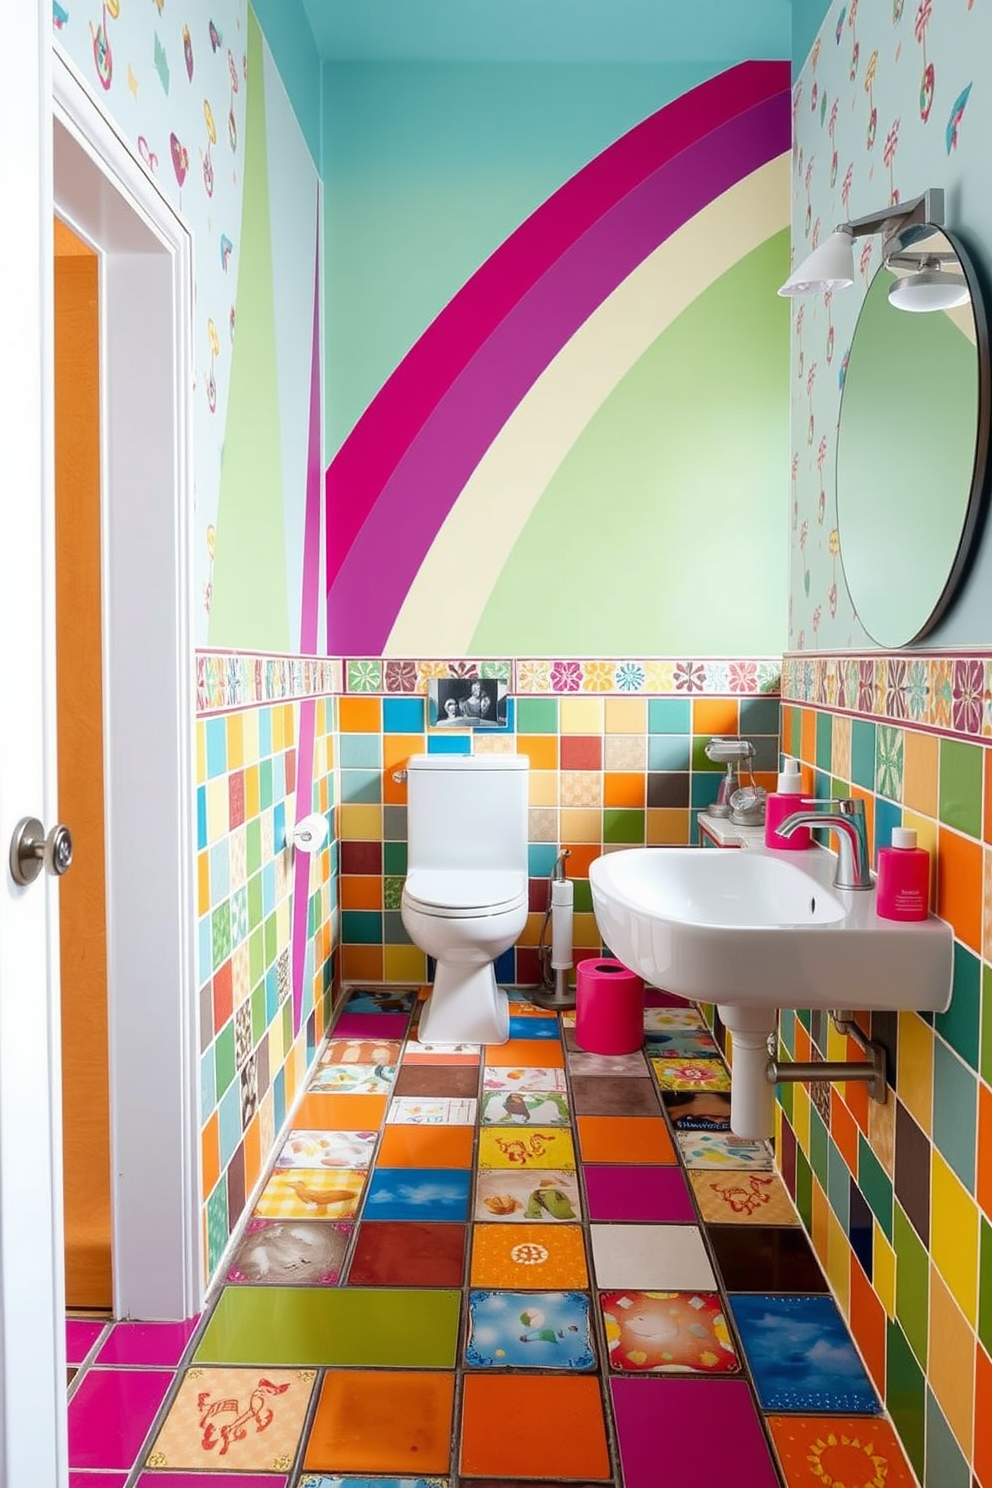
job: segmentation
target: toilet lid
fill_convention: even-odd
[[[409,873],[404,886],[404,895],[410,903],[428,913],[440,911],[453,916],[498,913],[517,906],[526,895],[526,878],[524,874],[506,870],[419,869]]]

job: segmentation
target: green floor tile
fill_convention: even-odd
[[[266,1364],[320,1366],[451,1368],[455,1367],[461,1294],[452,1290],[321,1289],[286,1287],[230,1287],[223,1292],[194,1357],[197,1364]]]

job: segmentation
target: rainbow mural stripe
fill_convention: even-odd
[[[572,337],[653,252],[719,197],[788,150],[790,130],[789,66],[750,61],[715,77],[646,119],[591,161],[513,232],[451,300],[384,384],[326,470],[328,653],[348,655],[380,655],[429,549],[496,436]]]

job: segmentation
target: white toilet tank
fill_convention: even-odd
[[[518,755],[414,754],[408,759],[408,870],[430,868],[503,869],[527,874],[528,810],[528,758]]]

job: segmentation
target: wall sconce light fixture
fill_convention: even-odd
[[[932,188],[906,203],[890,205],[878,211],[838,225],[834,232],[796,267],[777,293],[786,297],[797,297],[846,288],[854,283],[855,275],[853,243],[856,237],[882,232],[883,261],[888,265],[910,268],[914,271],[893,284],[889,300],[898,308],[912,310],[945,309],[967,299],[967,288],[961,276],[944,270],[933,255],[910,256],[904,252],[915,236],[909,229],[920,228],[922,240],[933,227],[943,226],[944,194],[941,188]]]

